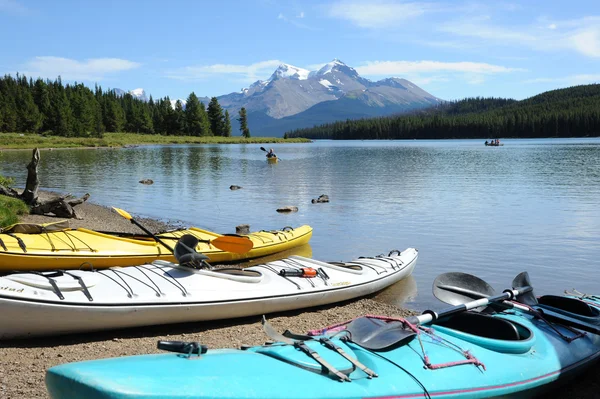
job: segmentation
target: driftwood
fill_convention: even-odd
[[[87,193],[82,197],[78,199],[74,199],[70,194],[45,201],[40,201],[38,196],[39,180],[37,170],[40,158],[40,152],[36,147],[33,151],[31,162],[27,165],[28,173],[25,190],[20,194],[14,189],[0,185],[0,194],[11,197],[21,199],[27,204],[31,206],[30,213],[33,214],[45,215],[51,213],[58,217],[65,218],[78,218],[73,207],[84,202],[91,196]]]

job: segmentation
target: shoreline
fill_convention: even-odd
[[[238,348],[242,345],[259,345],[269,340],[262,330],[259,315],[238,319],[153,326],[50,337],[0,341],[0,397],[4,399],[29,398],[49,398],[44,382],[45,372],[50,367],[64,363],[104,358],[159,353],[155,343],[159,340],[197,341],[212,348]],[[376,301],[373,295],[369,297],[326,306],[266,315],[277,331],[289,330],[300,333],[344,321],[366,314],[377,314],[395,317],[405,317],[418,312]],[[96,230],[116,230],[126,232],[141,232],[138,228],[109,208],[89,201],[74,207],[77,213],[83,220],[68,219],[72,228],[84,227]],[[547,398],[583,398],[598,397],[600,390],[599,372],[593,368],[567,385],[555,390]],[[182,227],[177,221],[163,221],[139,218],[142,224],[153,232]],[[29,215],[20,218],[20,222],[33,223],[57,222],[60,218],[37,215]],[[60,194],[47,191],[40,191],[40,199]]]

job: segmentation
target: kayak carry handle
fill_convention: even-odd
[[[208,347],[197,342],[171,341],[158,341],[157,348],[163,350],[171,352],[180,353],[189,355],[194,354],[200,355],[206,353],[208,349]]]

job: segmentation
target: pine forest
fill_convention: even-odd
[[[174,135],[205,136],[231,136],[231,126],[228,111],[224,113],[216,98],[213,97],[207,109],[193,92],[187,97],[185,110],[179,99],[172,107],[171,100],[167,97],[155,100],[151,97],[147,103],[127,93],[121,96],[110,90],[105,91],[97,85],[93,90],[82,84],[63,84],[60,77],[54,81],[38,79],[34,81],[21,75],[14,77],[7,75],[0,79],[0,132],[39,133],[69,137],[102,137],[103,132],[119,132]]]
[[[403,115],[355,120],[339,121],[309,128],[299,129],[286,133],[284,137],[289,138],[301,137],[311,139],[443,139],[496,138],[531,138],[600,136],[600,83],[550,91],[521,101],[495,98],[473,98],[452,102],[443,102],[439,106]]]

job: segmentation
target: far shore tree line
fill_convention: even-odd
[[[417,139],[490,138],[531,138],[600,136],[600,83],[550,91],[521,101],[497,98],[470,98],[454,102],[445,102],[436,107],[414,112],[410,114],[355,120],[340,121],[313,127],[294,130],[286,133],[283,138],[332,139]]]
[[[112,90],[104,90],[96,84],[94,91],[82,84],[63,84],[60,77],[55,80],[29,79],[22,75],[17,74],[16,78],[6,75],[0,79],[0,132],[41,133],[67,137],[102,137],[103,132],[120,132],[150,134],[230,137],[232,133],[231,119],[228,110],[223,110],[216,97],[211,98],[207,108],[193,92],[189,95],[184,109],[182,102],[178,100],[173,108],[170,98],[166,97],[156,100],[151,97],[147,103],[127,93],[119,95]],[[243,107],[237,119],[242,127],[239,132],[245,137],[250,137],[247,120],[246,111]]]

